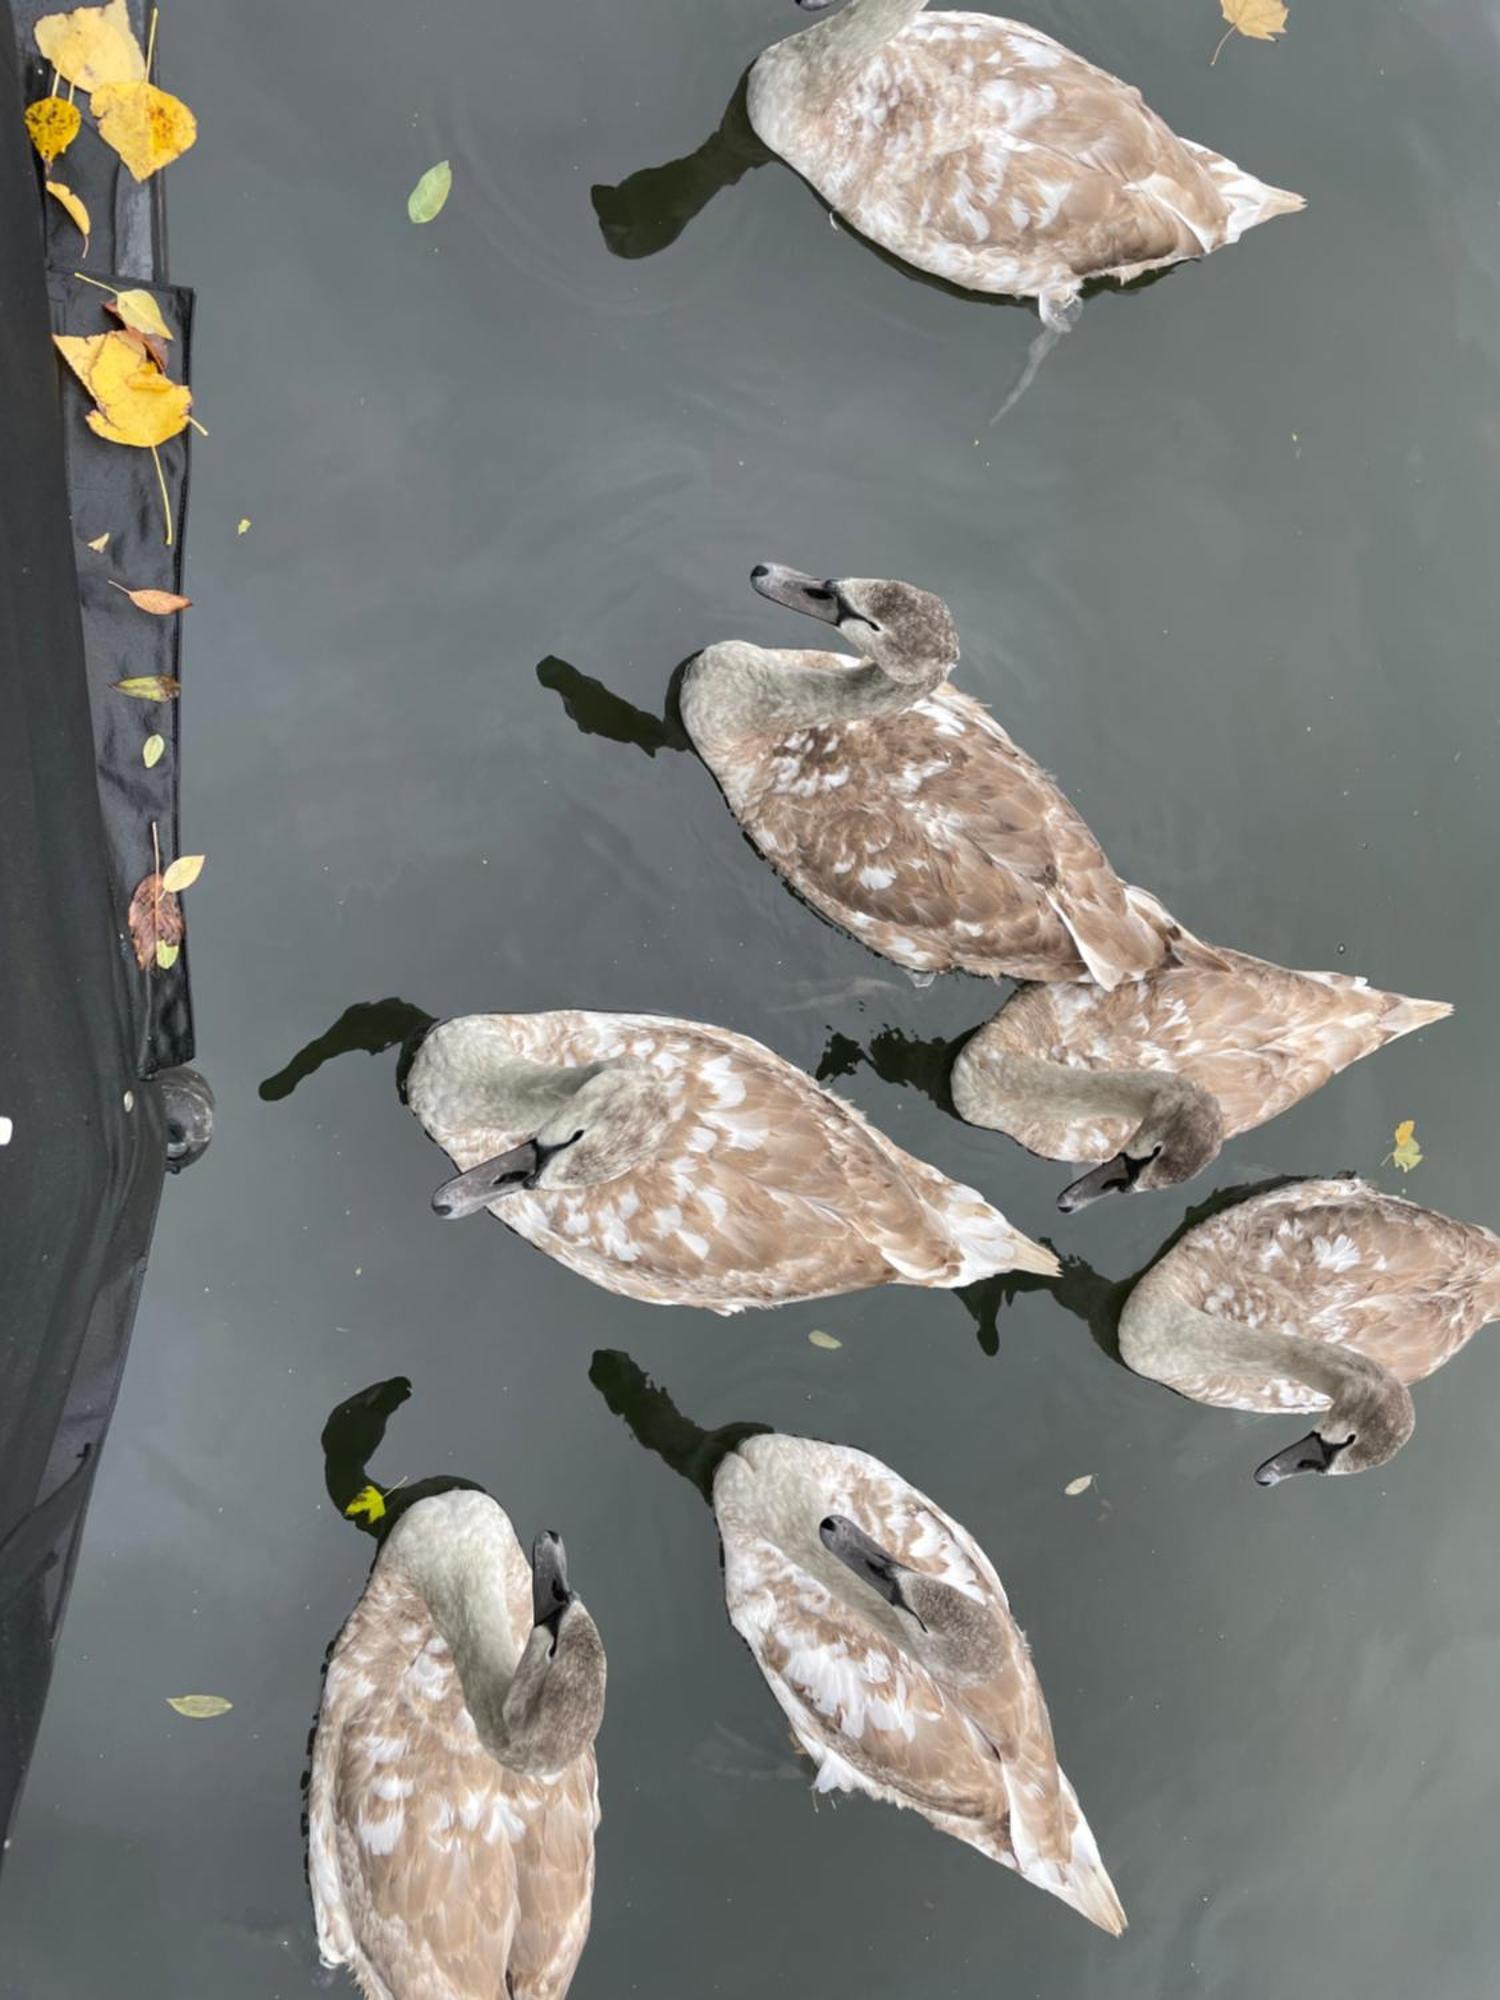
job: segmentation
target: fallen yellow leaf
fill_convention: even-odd
[[[100,135],[118,155],[139,183],[145,180],[193,146],[198,132],[194,115],[184,102],[144,80],[107,84],[91,93],[91,108],[98,122]]]
[[[34,33],[38,50],[63,78],[90,93],[112,83],[142,80],[147,76],[145,58],[131,26],[126,0],[109,0],[107,4],[44,17],[37,22]]]
[[[181,1715],[195,1719],[211,1719],[222,1715],[232,1710],[233,1702],[221,1696],[194,1694],[167,1698],[169,1706]]]
[[[822,1330],[814,1330],[808,1334],[809,1343],[826,1350],[833,1351],[841,1349],[843,1343],[836,1337]]]
[[[1084,1493],[1093,1485],[1094,1475],[1090,1474],[1078,1477],[1067,1483],[1063,1490],[1066,1497],[1077,1497]]]
[[[156,965],[161,969],[170,969],[176,962],[180,954],[180,945],[159,939],[156,944],[155,951]]]
[[[242,536],[246,534],[250,529],[252,524],[248,517],[242,517],[237,524],[237,535]]]
[[[91,223],[86,205],[73,191],[61,183],[49,179],[44,182],[47,191],[60,203],[84,238],[84,252],[86,255],[91,231]]]
[[[379,1521],[387,1511],[385,1499],[377,1488],[367,1484],[344,1508],[345,1516],[352,1519],[364,1514],[371,1523]]]
[[[1393,1163],[1405,1174],[1423,1162],[1424,1155],[1415,1137],[1415,1120],[1408,1119],[1401,1122],[1394,1130],[1394,1148],[1387,1161]]]
[[[414,224],[425,224],[435,219],[446,203],[451,191],[453,178],[450,161],[445,160],[436,164],[422,175],[408,198],[408,217]]]
[[[101,553],[105,550],[111,538],[110,533],[106,532],[98,537],[89,541],[87,545],[91,550]]]
[[[151,588],[131,589],[113,579],[109,579],[111,586],[127,596],[136,607],[152,615],[165,616],[190,608],[192,600],[170,592]]]
[[[163,318],[152,293],[141,289],[128,289],[115,294],[108,307],[125,325],[139,332],[169,341],[174,338]]]
[[[169,675],[127,677],[110,684],[114,690],[132,697],[158,702],[165,702],[175,699],[180,691],[180,681]]]
[[[177,857],[162,874],[162,887],[165,892],[177,894],[192,886],[200,876],[206,859],[203,854]]]
[[[1284,32],[1288,18],[1288,10],[1281,0],[1220,0],[1221,13],[1228,26],[1211,59],[1211,67],[1232,33],[1237,33],[1252,40],[1270,41]]]
[[[162,735],[153,732],[144,742],[142,752],[143,763],[147,769],[154,768],[160,761],[165,751],[165,741]]]
[[[147,448],[166,442],[186,428],[192,397],[187,386],[170,381],[143,350],[139,333],[121,330],[93,336],[53,335],[54,341],[69,365],[99,406],[88,414],[88,422],[98,435],[112,441]]]
[[[81,114],[73,102],[57,96],[48,96],[27,106],[24,116],[25,125],[34,146],[44,163],[49,165],[67,149],[81,128]]]

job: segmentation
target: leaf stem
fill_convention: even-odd
[[[173,520],[170,499],[162,468],[157,445],[151,444],[150,449],[157,476],[163,509],[165,526],[165,545],[169,548],[173,546]]]
[[[1220,53],[1235,31],[1235,25],[1231,23],[1220,40],[1210,61],[1210,67],[1215,66]]]
[[[188,423],[201,435],[206,438],[210,435],[207,430],[197,419],[188,416]]]
[[[116,288],[95,279],[82,271],[76,271],[72,274],[75,279],[110,293],[114,297],[118,296]]]
[[[159,8],[153,7],[148,34],[148,47],[146,53],[146,73],[149,80],[152,67],[159,17]]]

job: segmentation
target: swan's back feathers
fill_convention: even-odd
[[[816,1769],[818,1790],[848,1789],[921,1812],[931,1822],[1070,1902],[1108,1930],[1123,1930],[1125,1920],[1071,1789],[1058,1766],[1046,1707],[1028,1648],[989,1560],[963,1528],[879,1461],[851,1449],[777,1435],[750,1438],[718,1468],[713,1498],[724,1547],[726,1606]],[[905,1650],[897,1620],[821,1547],[816,1526],[826,1512],[848,1516],[905,1564],[934,1575],[987,1605],[1006,1639],[1004,1662],[982,1686],[950,1686]]]
[[[1140,1281],[1145,1305],[1154,1291],[1220,1318],[1268,1330],[1336,1342],[1366,1353],[1408,1385],[1431,1373],[1458,1352],[1481,1326],[1500,1315],[1500,1237],[1357,1180],[1299,1181],[1252,1198],[1197,1225]],[[1248,1409],[1319,1408],[1326,1399],[1287,1379],[1247,1393],[1242,1379],[1208,1378],[1172,1383],[1195,1400]]]
[[[1170,1071],[1198,1082],[1219,1100],[1227,1137],[1265,1123],[1326,1084],[1336,1073],[1400,1036],[1440,1020],[1452,1012],[1447,1003],[1414,999],[1373,989],[1362,979],[1335,972],[1292,971],[1232,950],[1209,947],[1179,929],[1171,942],[1172,960],[1140,980],[1125,982],[1107,992],[1084,986],[1029,987],[1016,994],[975,1040],[1088,1071]],[[1129,1117],[1078,1112],[1035,1104],[1005,1127],[1021,1144],[1046,1157],[1082,1162],[1108,1159],[1126,1143],[1134,1127]]]
[[[543,1063],[582,1065],[626,1056],[654,1070],[672,1106],[672,1120],[657,1154],[615,1180],[587,1189],[517,1190],[493,1204],[492,1212],[526,1238],[595,1282],[635,1297],[726,1312],[897,1282],[953,1287],[1007,1268],[1057,1269],[1052,1255],[1019,1233],[977,1194],[903,1152],[848,1105],[760,1044],[729,1031],[665,1017],[569,1012],[472,1018],[448,1027],[489,1034],[509,1052]],[[414,1066],[410,1087],[412,1108],[461,1169],[503,1152],[525,1135],[459,1122],[434,1108],[434,1096]]]
[[[945,11],[921,15],[841,81],[830,103],[804,96],[797,38],[766,53],[751,74],[750,115],[761,136],[864,234],[919,267],[971,289],[1065,301],[1090,277],[1129,277],[1233,242],[1249,225],[1302,205],[1300,197],[1266,187],[1211,150],[1182,140],[1126,85],[1033,28],[987,15]]]

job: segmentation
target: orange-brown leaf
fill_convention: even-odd
[[[139,883],[132,897],[128,913],[128,928],[138,966],[147,971],[158,961],[159,947],[165,947],[174,954],[181,944],[184,932],[183,916],[177,896],[165,888],[161,874],[152,872]]]
[[[149,588],[132,589],[110,578],[111,586],[127,596],[136,607],[145,612],[158,616],[168,616],[191,607],[192,602],[189,598],[159,589]]]

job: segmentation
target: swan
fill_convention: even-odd
[[[1105,1194],[1168,1187],[1193,1177],[1217,1156],[1225,1139],[1268,1121],[1316,1090],[1344,1068],[1396,1038],[1449,1016],[1450,1005],[1373,990],[1363,979],[1335,972],[1292,971],[1237,951],[1207,948],[1181,932],[1172,963],[1108,991],[1088,986],[1024,987],[958,1051],[949,1080],[955,1110],[970,1124],[1004,1131],[1034,1153],[1056,1160],[1100,1163],[1059,1195],[1059,1207],[1070,1212]]]
[[[748,1037],[704,1024],[651,1015],[562,1011],[460,1017],[432,1028],[418,1046],[407,1080],[407,1103],[461,1171],[433,1196],[437,1212],[453,1217],[486,1207],[526,1239],[605,1289],[652,1302],[700,1306],[722,1314],[891,1283],[952,1288],[1008,1268],[1056,1273],[1056,1258],[1016,1230],[978,1194],[908,1154],[792,1065]]]
[[[765,50],[749,73],[748,113],[756,134],[864,236],[915,267],[968,290],[1037,299],[1042,320],[1053,329],[1067,324],[1086,281],[1106,278],[1124,281],[1234,242],[1249,227],[1305,206],[1302,196],[1265,185],[1206,147],[1179,138],[1144,103],[1139,93],[1030,26],[977,12],[923,12],[926,0],[850,0],[840,12]],[[798,0],[806,12],[822,11],[832,0]]]
[[[1126,1918],[1071,1785],[1059,1767],[1045,1702],[1027,1644],[988,1557],[964,1529],[887,1466],[861,1451],[780,1433],[746,1436],[722,1458],[713,1477],[712,1500],[723,1547],[726,1609],[817,1771],[816,1791],[851,1790],[906,1808],[1053,1894],[1114,1935],[1124,1930]]]
[[[366,2000],[561,2000],[573,1977],[590,1926],[598,1804],[594,1739],[602,1719],[606,1659],[594,1621],[569,1585],[563,1544],[553,1533],[538,1537],[529,1567],[506,1513],[482,1491],[454,1490],[420,1500],[401,1515],[384,1542],[366,1588],[331,1652],[314,1743],[309,1799],[309,1872],[323,1962],[348,1967]]]
[[[1265,1486],[1302,1471],[1347,1475],[1387,1462],[1410,1437],[1414,1414],[1408,1386],[1445,1364],[1483,1325],[1500,1316],[1500,1237],[1483,1227],[1458,1222],[1354,1179],[1298,1182],[1266,1192],[1195,1226],[1136,1284],[1121,1313],[1118,1345],[1127,1366],[1195,1401],[1246,1411],[1322,1411],[1312,1433],[1262,1463],[1255,1476]]]
[[[801,898],[874,951],[921,976],[952,970],[1045,981],[1091,979],[1106,988],[1157,966],[1172,949],[1178,929],[1156,901],[1119,880],[1090,830],[1052,779],[1017,746],[982,705],[950,684],[960,645],[950,610],[938,597],[895,580],[820,580],[780,565],[757,565],[751,585],[768,600],[836,627],[858,653],[776,652],[732,640],[711,646],[687,666],[678,699],[683,724],[747,836]]]

